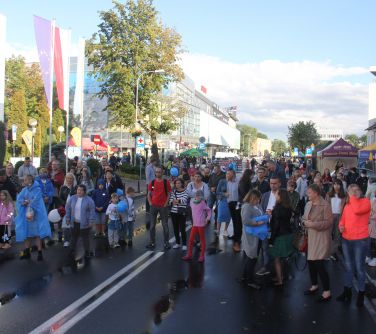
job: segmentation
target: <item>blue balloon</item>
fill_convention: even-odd
[[[116,190],[116,194],[119,196],[123,196],[124,194],[123,190],[119,188]]]
[[[127,211],[128,207],[128,203],[124,201],[120,201],[117,205],[117,210],[119,213],[123,213]]]
[[[176,177],[179,175],[179,171],[176,167],[172,167],[170,170],[170,172],[171,176]]]

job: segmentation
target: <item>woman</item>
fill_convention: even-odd
[[[202,175],[201,173],[197,171],[194,175],[193,181],[189,183],[186,190],[190,199],[193,200],[197,191],[199,190],[203,191],[204,195],[204,200],[207,202],[209,198],[210,194],[209,189],[207,184],[202,181]]]
[[[327,167],[324,171],[324,173],[321,178],[321,179],[325,193],[328,193],[332,184],[332,178],[330,174],[330,171]]]
[[[369,227],[368,227],[371,208],[370,201],[366,198],[361,198],[362,194],[360,187],[356,184],[351,184],[348,189],[349,198],[344,208],[339,225],[339,230],[342,235],[342,247],[344,259],[345,271],[345,284],[343,293],[337,299],[337,301],[346,302],[350,302],[352,297],[353,274],[355,268],[358,285],[358,293],[356,305],[361,308],[364,304],[365,284],[366,273],[365,275],[365,265],[366,253],[368,248],[369,238]]]
[[[65,177],[64,183],[60,190],[58,200],[59,198],[59,205],[65,207],[66,203],[67,203],[71,196],[75,195],[77,191],[77,182],[75,177],[73,173],[67,173]],[[66,217],[64,217],[62,223],[62,233],[59,230],[59,240],[60,242],[62,238],[62,234],[63,234],[64,238],[64,247],[69,247],[70,243],[71,235],[71,227],[66,224]]]
[[[189,197],[187,192],[184,187],[183,179],[176,179],[174,182],[174,190],[171,192],[169,201],[172,206],[170,211],[176,242],[172,249],[177,249],[181,247],[181,241],[182,243],[182,250],[185,251],[187,250],[186,225],[186,220],[187,206]]]
[[[16,242],[24,242],[24,250],[19,259],[30,259],[30,251],[31,239],[35,238],[36,240],[38,251],[37,261],[43,261],[42,248],[42,238],[51,237],[51,231],[42,195],[42,192],[38,184],[31,175],[26,175],[24,178],[24,182],[25,186],[17,198],[16,205],[18,214],[15,220],[16,224]]]
[[[79,178],[78,184],[82,184],[86,186],[87,192],[88,195],[90,196],[94,190],[94,184],[91,178],[87,167],[83,167],[85,168],[82,168],[80,179]]]
[[[187,186],[190,181],[190,177],[188,173],[188,170],[185,168],[180,169],[182,170],[182,178],[184,182],[185,187]]]
[[[243,174],[239,181],[238,190],[238,195],[239,199],[238,199],[240,204],[244,202],[243,201],[245,197],[251,189],[252,187],[252,179],[254,175],[255,174],[253,170],[249,169],[246,169],[243,173]]]
[[[111,194],[114,193],[115,193],[117,189],[116,182],[111,171],[106,171],[105,176],[105,188],[108,192],[109,196],[113,195]]]
[[[292,238],[293,237],[291,225],[291,219],[293,211],[291,207],[289,195],[288,191],[283,189],[279,189],[276,195],[276,204],[272,211],[271,220],[270,222],[271,236],[269,240],[270,253],[274,258],[274,262],[276,274],[276,279],[275,286],[280,287],[283,285],[282,268],[281,258],[285,258],[289,256],[293,253]]]
[[[313,184],[308,187],[307,194],[309,201],[306,205],[302,221],[303,225],[306,229],[308,234],[308,249],[307,256],[311,282],[311,287],[303,293],[306,295],[313,295],[317,293],[319,288],[318,283],[318,276],[320,277],[321,283],[323,286],[323,292],[318,301],[321,302],[326,302],[330,300],[331,296],[329,276],[325,266],[325,259],[329,257],[331,248],[331,233],[333,221],[332,213],[330,205],[321,195],[321,189],[315,184]]]
[[[344,174],[341,172],[339,172],[335,175],[337,175],[336,178],[337,179],[341,181],[343,185],[343,188],[346,194],[347,191],[347,182],[345,181]]]
[[[331,205],[332,212],[333,218],[332,241],[332,247],[331,258],[336,261],[338,258],[337,252],[340,245],[340,234],[338,228],[339,220],[345,204],[346,195],[344,190],[342,181],[335,178],[331,191],[327,194],[326,199]]]
[[[251,226],[255,227],[263,224],[262,221],[256,223],[255,218],[260,216],[263,214],[262,209],[260,205],[261,193],[257,190],[251,190],[245,195],[241,210],[241,217],[243,226],[242,237],[242,246],[244,253],[244,261],[243,266],[242,275],[239,280],[240,282],[244,282],[250,287],[256,289],[260,289],[260,286],[254,282],[254,277],[255,267],[257,262],[259,238],[252,234],[246,233],[246,227]]]

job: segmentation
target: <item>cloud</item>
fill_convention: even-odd
[[[210,56],[197,54],[183,54],[182,59],[182,66],[186,74],[193,79],[198,87],[202,84],[208,89],[208,97],[220,106],[224,107],[238,105],[238,116],[241,122],[256,127],[260,132],[264,132],[271,138],[278,138],[286,140],[288,125],[300,121],[314,121],[317,126],[342,130],[346,133],[361,133],[368,125],[368,86],[355,81],[361,75],[368,74],[368,69],[361,67],[346,67],[326,62],[322,63],[312,61],[290,62],[284,62],[277,60],[267,60],[256,63],[234,63]]]

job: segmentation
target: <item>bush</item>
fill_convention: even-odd
[[[95,159],[90,159],[88,160],[87,161],[87,165],[90,169],[91,173],[93,179],[98,177],[98,174],[101,166],[99,161]]]
[[[140,167],[138,166],[133,166],[125,164],[124,164],[120,166],[120,171],[127,174],[139,175],[140,171]],[[144,173],[144,169],[145,168],[141,167],[141,172],[143,176]]]
[[[23,160],[19,160],[21,161],[17,161],[17,163],[15,165],[14,169],[14,173],[17,174],[18,172],[18,168],[19,170],[20,166],[22,166],[24,162]]]

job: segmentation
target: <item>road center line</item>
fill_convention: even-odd
[[[98,293],[109,285],[119,277],[124,274],[143,261],[153,253],[152,251],[147,251],[141,256],[120,270],[100,284],[96,287],[74,302],[51,318],[41,325],[37,327],[37,328],[30,332],[30,334],[38,334],[50,328],[54,324],[65,317],[90,299]]]
[[[118,283],[96,300],[65,323],[59,328],[55,328],[54,333],[65,333],[76,324],[109,298],[116,292],[140,273],[149,266],[161,256],[165,253],[163,252],[158,252],[130,274]]]

